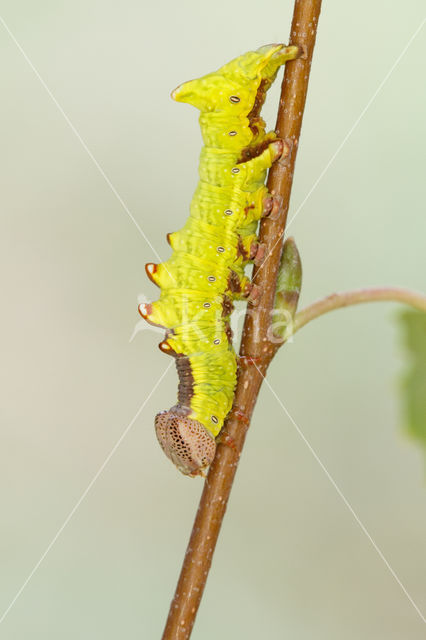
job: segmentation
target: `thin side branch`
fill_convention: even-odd
[[[275,290],[295,164],[308,85],[312,57],[321,5],[321,0],[295,0],[289,44],[301,47],[305,53],[303,57],[286,64],[276,128],[279,137],[286,141],[291,151],[285,161],[276,163],[269,174],[268,185],[269,192],[282,198],[283,206],[276,220],[266,218],[261,225],[260,242],[265,243],[267,259],[264,264],[254,272],[254,280],[263,291],[260,305],[250,309],[246,317],[240,353],[242,357],[233,408],[223,429],[233,439],[232,447],[226,444],[219,444],[216,455],[206,480],[178,583],[163,636],[163,640],[187,640],[190,636],[203,592],[245,437],[264,375],[275,352],[275,345],[268,340],[268,331],[274,302]],[[256,365],[250,365],[250,357]]]
[[[334,293],[308,306],[296,314],[294,321],[293,332],[294,333],[313,320],[322,315],[331,311],[348,306],[362,303],[373,302],[387,301],[404,303],[426,313],[426,296],[418,292],[400,288],[392,287],[382,287],[380,288],[363,289],[337,293]]]

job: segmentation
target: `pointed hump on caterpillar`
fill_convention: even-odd
[[[264,83],[266,90],[273,81],[280,66],[299,55],[299,47],[291,46],[287,47],[282,44],[272,44],[263,46],[255,51],[251,51],[240,56],[222,67],[217,71],[197,79],[189,81],[180,85],[172,92],[171,96],[174,100],[191,104],[202,111],[225,111],[236,115],[245,114],[253,105],[260,82]]]
[[[195,476],[202,475],[214,459],[216,448],[215,439],[201,423],[184,415],[179,411],[172,408],[168,411],[164,411],[158,414],[155,419],[155,429],[159,443],[167,456],[184,475]]]
[[[147,263],[145,266],[145,270],[148,277],[151,281],[152,282],[158,286],[158,283],[156,275],[158,270],[158,265],[154,263]]]

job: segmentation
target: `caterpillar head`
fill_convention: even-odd
[[[282,44],[270,44],[242,55],[222,67],[217,71],[197,79],[186,82],[177,87],[171,94],[174,100],[191,104],[203,111],[229,111],[229,101],[232,106],[230,112],[234,115],[246,114],[252,107],[260,82],[264,81],[266,90],[273,81],[280,66],[290,59],[295,57],[296,47],[286,47]]]
[[[183,474],[192,476],[203,475],[204,470],[210,465],[214,458],[216,447],[215,439],[200,422],[190,418],[175,410],[171,409],[157,414],[155,422],[156,435],[163,450],[167,456]]]

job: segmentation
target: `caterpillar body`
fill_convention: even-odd
[[[267,171],[283,151],[283,143],[274,132],[265,133],[265,124],[260,115],[265,96],[281,65],[297,56],[298,49],[280,44],[266,46],[238,57],[215,72],[178,86],[171,94],[175,100],[192,104],[201,111],[200,123],[204,146],[201,152],[199,170],[200,180],[190,205],[190,215],[183,229],[167,236],[174,254],[162,264],[146,264],[146,272],[150,279],[162,289],[159,301],[139,306],[139,312],[150,323],[167,329],[165,339],[159,346],[162,351],[175,357],[179,377],[178,402],[174,407],[157,415],[155,421],[157,437],[165,453],[185,475],[202,475],[213,459],[216,447],[215,440],[232,405],[237,373],[237,365],[229,322],[235,299],[255,297],[256,293],[243,271],[246,264],[255,258],[258,247],[256,230],[259,219],[270,212],[274,202],[264,184]]]

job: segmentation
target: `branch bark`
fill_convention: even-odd
[[[275,164],[269,174],[268,187],[271,193],[281,197],[283,204],[276,219],[264,219],[260,231],[260,241],[266,245],[266,260],[262,266],[254,270],[253,280],[262,290],[261,303],[256,307],[250,307],[246,315],[240,352],[241,363],[233,408],[224,426],[225,431],[233,441],[232,447],[224,443],[218,446],[216,455],[206,480],[174,597],[171,604],[162,640],[187,640],[190,636],[206,581],[249,423],[264,376],[275,351],[275,346],[268,338],[284,232],[286,222],[298,146],[321,4],[321,0],[295,0],[289,44],[302,47],[304,51],[303,57],[286,64],[276,128],[279,137],[284,139],[290,147],[290,153],[286,160]],[[251,357],[257,366],[249,365]]]

